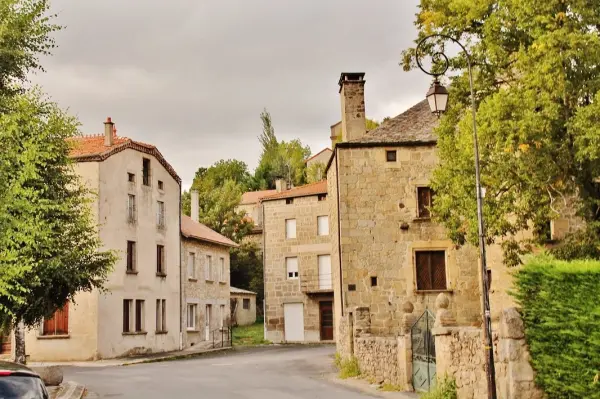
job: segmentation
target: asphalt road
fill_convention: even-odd
[[[194,359],[118,367],[88,368],[64,368],[65,380],[73,380],[86,385],[90,391],[96,394],[89,397],[112,398],[176,399],[183,398],[232,399],[329,399],[333,398],[356,399],[375,398],[372,396],[358,392],[332,382],[327,378],[333,371],[332,362],[335,348],[328,346],[298,347],[279,346],[244,350],[199,357]]]

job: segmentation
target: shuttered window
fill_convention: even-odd
[[[445,251],[417,251],[415,255],[416,265],[417,290],[447,290],[446,277],[446,260]]]
[[[68,335],[68,324],[69,304],[67,303],[61,309],[57,310],[51,318],[44,320],[42,335],[48,336],[61,335]]]

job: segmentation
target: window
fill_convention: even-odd
[[[167,332],[166,313],[166,299],[156,299],[156,332],[160,332],[162,333]]]
[[[220,281],[222,282],[226,282],[226,275],[225,264],[225,260],[224,258],[220,258]]]
[[[378,285],[378,281],[376,276],[372,276],[371,279],[371,285],[372,287],[376,287]]]
[[[287,278],[290,279],[297,279],[299,274],[298,273],[298,258],[296,257],[289,257],[291,258],[286,258],[286,262]]]
[[[135,195],[130,194],[128,195],[127,212],[127,220],[130,224],[136,221],[136,199]]]
[[[250,308],[250,299],[246,298],[244,298],[243,301],[243,309],[245,310],[249,310]]]
[[[325,201],[327,197],[327,194],[319,194],[318,197],[318,201]]]
[[[419,251],[415,253],[416,263],[416,268],[417,290],[443,290],[447,289],[446,284],[446,262],[445,251]]]
[[[67,302],[63,307],[55,312],[51,318],[45,319],[43,324],[42,335],[47,336],[54,336],[67,335],[69,334],[68,327],[68,311],[69,307]]]
[[[133,300],[129,299],[125,299],[124,301],[123,299],[123,333],[127,333],[131,332],[131,324],[132,316],[131,318],[132,312],[132,306]]]
[[[220,305],[220,327],[223,328],[225,323],[224,323],[226,315],[225,305]]]
[[[296,237],[296,219],[286,219],[285,222],[286,238],[289,239],[295,239]]]
[[[164,185],[163,181],[159,180],[158,181],[158,189],[160,190],[164,190]]]
[[[292,198],[287,198],[286,200],[286,204],[288,204],[289,205],[294,203],[294,199]]]
[[[138,332],[143,332],[144,330],[144,300],[136,300],[135,303],[136,307],[135,322],[135,331]]]
[[[397,151],[395,150],[390,150],[386,151],[386,161],[389,162],[396,162],[397,160]]]
[[[191,331],[192,331],[196,330],[197,310],[197,304],[187,304],[187,329]]]
[[[196,279],[196,273],[195,258],[195,254],[191,252],[188,255],[187,265],[188,275],[188,279]]]
[[[354,284],[349,284],[348,287],[348,291],[356,291],[356,285]]]
[[[418,187],[417,189],[418,217],[421,218],[430,218],[431,216],[430,208],[432,204],[432,200],[433,194],[432,190],[428,187]]]
[[[318,275],[319,289],[324,290],[330,290],[333,288],[332,281],[331,259],[330,255],[318,255],[317,259],[318,267]]]
[[[329,227],[328,216],[318,216],[317,219],[317,225],[318,229],[317,234],[320,236],[325,236],[329,235]]]
[[[160,228],[164,228],[165,226],[165,203],[162,201],[157,201],[157,227]]]
[[[150,186],[151,176],[151,168],[150,159],[144,158],[143,159],[143,185],[148,186]]]
[[[206,256],[205,271],[205,280],[210,281],[212,281],[212,256],[208,255]]]
[[[132,241],[127,241],[127,263],[126,270],[128,273],[132,273],[136,272],[136,242]]]
[[[128,182],[133,183],[135,183],[135,174],[133,173],[128,173]]]
[[[162,276],[166,275],[165,260],[165,255],[164,246],[162,245],[157,245],[157,272],[156,270],[157,275],[161,275]]]

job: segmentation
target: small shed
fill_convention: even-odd
[[[256,300],[257,294],[254,292],[234,287],[230,287],[231,317],[232,324],[242,326],[255,324],[257,316],[256,309]]]

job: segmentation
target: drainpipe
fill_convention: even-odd
[[[340,200],[339,179],[340,181],[338,163],[339,165],[339,156],[342,154],[337,146],[333,149],[337,154],[334,153],[335,158],[336,178],[337,205],[338,216],[337,220],[338,226],[338,252],[340,283],[340,294],[341,312],[341,316],[344,316],[344,304],[343,281],[342,267],[341,234],[341,223]]]
[[[183,335],[183,329],[184,311],[183,307],[184,301],[184,285],[183,281],[182,258],[182,233],[181,228],[182,216],[182,195],[181,191],[182,187],[180,182],[179,203],[179,228],[178,232],[179,242],[180,247],[179,254],[180,276],[179,275],[180,293],[179,299],[180,301],[179,307],[180,312],[179,335],[179,350],[184,350]]]

